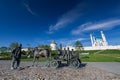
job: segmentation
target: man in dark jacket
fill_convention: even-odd
[[[21,56],[21,52],[22,44],[19,45],[19,46],[15,48],[12,52],[12,58],[11,69],[19,69],[20,62]],[[16,67],[15,65],[16,63]]]

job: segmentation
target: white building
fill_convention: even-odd
[[[101,38],[98,38],[94,37],[91,33],[90,36],[92,46],[84,47],[84,50],[99,50],[112,49],[120,49],[120,45],[112,46],[113,45],[108,45],[108,43],[104,34],[102,30],[100,33],[101,33]]]
[[[117,46],[108,45],[110,46],[106,46],[102,47],[104,46],[101,46],[97,47],[99,46],[95,47],[89,46],[88,47],[84,47],[84,50],[100,50],[113,49],[119,49],[120,51],[120,45],[115,45]]]
[[[102,30],[101,33],[101,38],[97,38],[95,37],[91,34],[90,33],[91,44],[92,42],[92,47],[97,47],[104,46],[108,46],[108,43],[104,34]]]
[[[68,47],[71,52],[72,48],[74,50],[76,50],[75,47],[71,46],[68,46],[64,47],[63,48],[64,51],[64,48],[66,48],[66,51]]]
[[[28,51],[28,48],[22,48],[22,51]]]
[[[90,37],[92,46],[90,46],[84,47],[84,50],[99,50],[112,49],[119,49],[120,51],[120,45],[112,46],[113,45],[108,45],[108,43],[106,39],[105,35],[102,30],[101,32],[100,30],[101,36],[101,38],[96,38],[98,37],[93,36],[93,34],[90,34]],[[69,47],[70,51],[72,49],[76,50],[75,47],[71,46],[68,46],[64,47],[64,48],[68,49],[66,48]]]
[[[120,45],[112,46],[113,45],[108,45],[108,43],[106,39],[105,35],[102,30],[101,32],[100,30],[101,36],[102,37],[98,38],[94,36],[92,35],[94,34],[90,34],[90,37],[92,46],[90,46],[84,47],[84,50],[99,50],[112,49],[119,49],[120,51]],[[57,50],[57,45],[55,41],[53,40],[51,44],[50,43],[51,50]],[[73,50],[72,49],[76,50],[75,47],[71,46],[66,46],[61,49],[67,48],[66,49],[69,47],[69,50]]]
[[[55,41],[53,40],[50,45],[51,50],[57,50],[57,45]]]

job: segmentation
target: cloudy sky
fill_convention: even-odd
[[[110,45],[116,45],[120,44],[120,0],[0,0],[0,46],[8,46],[12,42],[17,42],[22,43],[25,48],[29,43],[32,46],[36,46],[39,44],[50,44],[52,40],[55,40],[58,44],[59,45],[60,43],[64,45],[72,45],[74,44],[76,40],[80,40],[83,44],[85,46],[91,46],[89,35],[91,33],[96,37],[100,37],[100,31],[102,30],[106,36],[107,40]]]

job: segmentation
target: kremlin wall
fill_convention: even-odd
[[[120,51],[120,45],[112,46],[113,45],[108,45],[108,41],[107,41],[105,36],[102,30],[101,32],[100,30],[101,38],[97,38],[92,34],[90,34],[90,37],[92,46],[90,46],[84,47],[84,50],[99,50],[112,49],[119,49]],[[57,43],[55,41],[51,41],[53,42],[50,44],[51,49],[53,50],[57,50]],[[67,48],[66,49],[69,47],[70,50],[74,49],[75,50],[76,50],[75,47],[72,46],[66,46],[61,49]]]

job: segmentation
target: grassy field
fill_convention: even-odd
[[[80,57],[83,62],[120,62],[120,57],[118,57],[115,55],[113,56],[113,54],[111,54],[109,55],[109,54],[89,54],[89,55],[80,55]],[[120,53],[119,56],[120,56]],[[117,54],[118,55],[118,54]]]
[[[21,61],[33,61],[33,58],[22,58]],[[45,58],[39,58],[39,62],[43,62],[46,61]]]
[[[120,62],[120,50],[102,50],[104,51],[96,50],[88,50],[90,51],[85,51],[83,52],[88,52],[91,54],[80,54],[81,61],[84,62]],[[8,54],[6,55],[0,55],[0,60],[11,60],[11,58],[12,57],[8,56]],[[33,61],[33,58],[28,59],[25,55],[24,55],[21,60],[24,61]],[[41,62],[46,60],[43,58],[42,58],[38,60],[41,61]]]
[[[101,51],[97,50],[99,51],[95,50],[96,51],[92,50],[93,51],[85,51],[91,53],[89,54],[84,55],[86,54],[80,54],[80,57],[83,62],[85,61],[86,62],[120,62],[120,50],[107,50]],[[98,52],[98,53],[97,54],[97,52]]]

